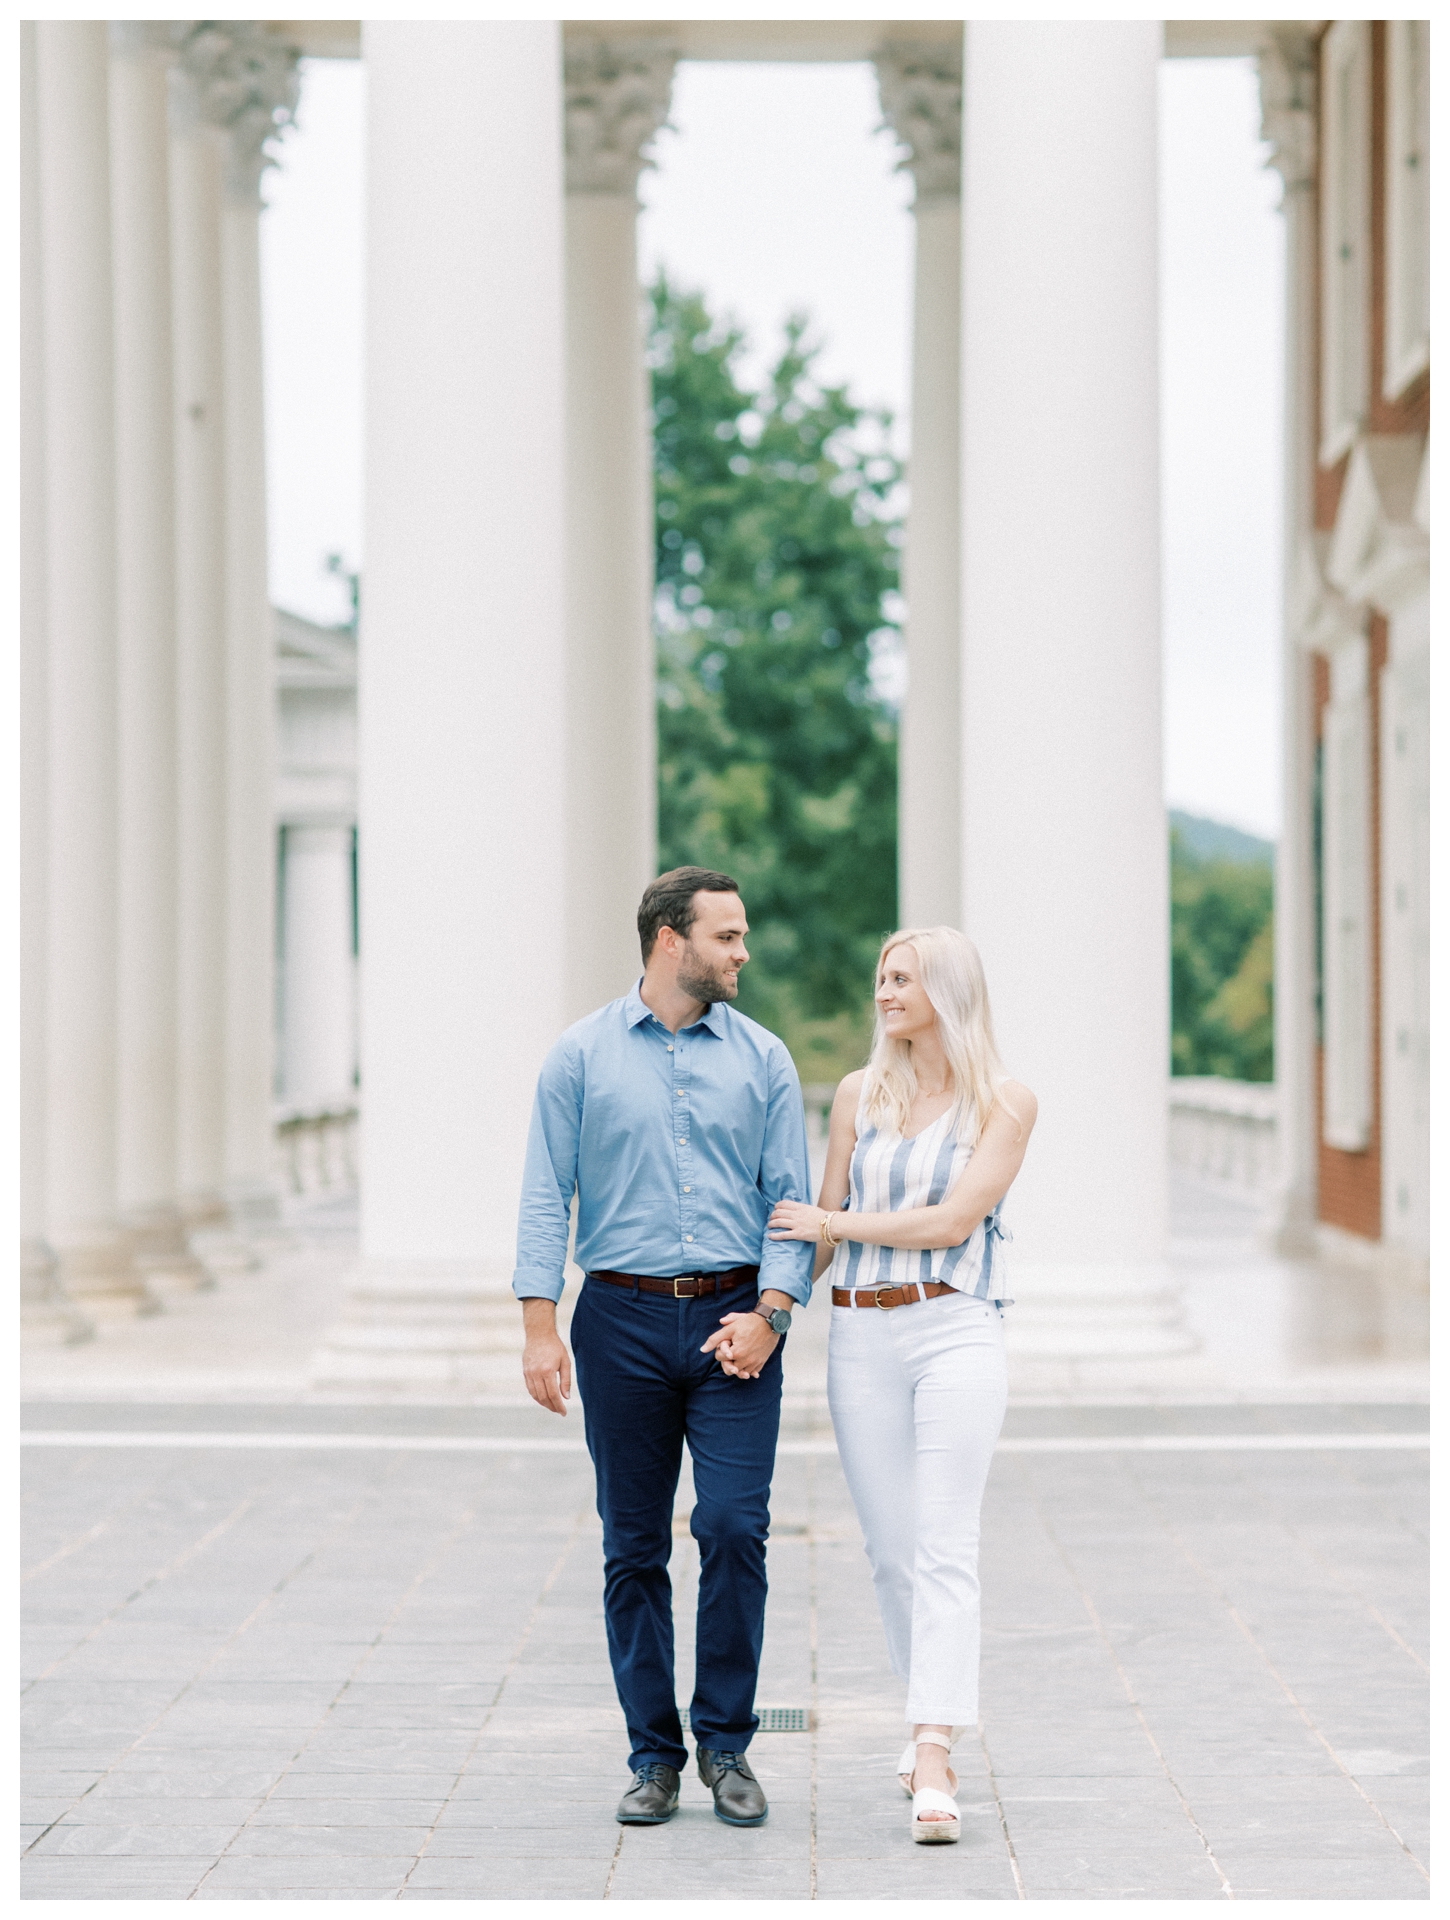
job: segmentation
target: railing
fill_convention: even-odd
[[[1171,1162],[1253,1193],[1270,1189],[1277,1169],[1277,1097],[1274,1085],[1197,1076],[1172,1078],[1169,1084],[1169,1146]],[[315,1110],[279,1109],[276,1118],[276,1172],[285,1192],[294,1195],[349,1191],[357,1187],[357,1107]],[[823,1161],[835,1086],[823,1082],[803,1087],[808,1138],[813,1162]]]
[[[279,1108],[275,1118],[275,1169],[285,1193],[295,1196],[353,1191],[357,1185],[357,1146],[358,1110],[353,1106],[313,1110]]]
[[[1169,1149],[1172,1163],[1249,1192],[1262,1193],[1271,1189],[1277,1170],[1277,1089],[1272,1083],[1255,1083],[1204,1076],[1188,1076],[1169,1079]]]

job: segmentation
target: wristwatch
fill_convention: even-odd
[[[766,1319],[772,1330],[778,1336],[784,1336],[789,1332],[791,1324],[791,1314],[789,1310],[769,1307],[760,1302],[753,1311]]]

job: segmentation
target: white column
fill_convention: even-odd
[[[112,318],[106,25],[92,22],[41,22],[37,28],[44,376],[48,677],[48,865],[46,1169],[49,1231],[66,1286],[90,1301],[154,1307],[133,1264],[117,1206],[117,928],[116,593]]]
[[[45,418],[36,24],[20,22],[20,451],[21,455],[19,565],[20,632],[19,817],[19,1210],[22,1325],[26,1339],[72,1343],[90,1335],[91,1324],[68,1302],[57,1277],[55,1256],[46,1236],[47,874],[48,755],[47,724]]]
[[[178,837],[178,1183],[181,1206],[193,1231],[213,1235],[223,1231],[226,911],[225,498],[220,236],[224,162],[223,138],[203,121],[197,82],[180,68],[172,73],[173,129],[170,148],[176,509]],[[209,1259],[214,1242],[195,1242]]]
[[[285,829],[283,926],[285,1011],[284,1095],[288,1107],[304,1111],[342,1111],[353,1105],[356,1027],[353,949],[352,853],[353,831],[350,821],[290,824]]]
[[[961,138],[962,73],[959,47],[892,41],[875,59],[884,115],[904,147],[916,182],[911,427],[910,498],[903,563],[908,681],[899,734],[899,893],[902,925],[961,924],[960,562]]]
[[[667,116],[674,56],[656,40],[631,38],[572,48],[565,65],[567,358],[567,886],[569,914],[565,1012],[574,1019],[628,990],[641,969],[633,909],[656,869],[656,678],[653,629],[653,495],[641,287],[636,263],[637,185],[645,145]]]
[[[216,67],[227,91],[228,168],[222,220],[222,312],[226,510],[227,887],[224,1189],[234,1223],[254,1231],[277,1218],[278,1204],[272,1176],[274,1079],[275,851],[275,703],[272,619],[268,591],[259,219],[266,143],[296,107],[297,54],[251,23],[236,23],[227,29],[231,45]]]
[[[1318,62],[1315,39],[1301,27],[1280,25],[1259,55],[1263,134],[1284,184],[1285,266],[1284,571],[1281,654],[1282,688],[1282,822],[1276,855],[1274,887],[1274,1064],[1278,1101],[1278,1176],[1270,1220],[1278,1251],[1287,1255],[1313,1255],[1317,1191],[1315,1092],[1316,1019],[1313,836],[1315,738],[1311,655],[1300,639],[1297,576],[1304,550],[1313,540],[1313,492],[1317,423],[1315,407],[1316,99]]]
[[[168,158],[169,31],[165,26],[139,22],[112,24],[110,82],[112,227],[114,251],[116,418],[117,634],[119,694],[118,1182],[121,1207],[143,1270],[198,1281],[205,1271],[186,1250],[177,1195],[177,860],[176,663],[173,416]]]
[[[970,23],[966,29],[963,176],[963,924],[981,946],[1005,1060],[1038,1094],[1041,1118],[1008,1211],[1015,1235],[1013,1345],[1018,1354],[1127,1356],[1187,1349],[1167,1257],[1168,898],[1161,746],[1156,160],[1159,23]]]
[[[195,1243],[213,1267],[256,1264],[256,1253],[236,1232],[251,1233],[276,1217],[271,1162],[274,890],[272,637],[267,591],[258,211],[266,145],[295,104],[297,52],[256,22],[202,22],[181,33],[173,153],[177,217],[179,429],[199,491],[180,526],[182,603],[195,634],[196,660],[183,696],[183,881],[198,915],[194,930],[184,909],[182,1086],[196,1125],[183,1133],[195,1213],[207,1234]],[[187,494],[188,475],[178,460],[179,495]],[[204,765],[197,750],[203,741],[215,752]]]
[[[505,1300],[530,1104],[538,1064],[560,1027],[564,1005],[564,269],[560,41],[557,23],[364,23],[368,84],[367,533],[359,670],[359,788],[363,1265],[349,1314],[318,1361],[323,1377],[450,1378],[468,1374],[484,1341],[478,1309],[491,1292]]]

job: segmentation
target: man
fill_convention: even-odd
[[[682,1442],[689,1442],[697,1498],[690,1525],[701,1554],[695,1685],[689,1714],[700,1774],[727,1824],[756,1827],[767,1818],[767,1801],[744,1756],[758,1722],[753,1710],[766,1598],[765,1539],[781,1397],[781,1351],[792,1307],[809,1299],[814,1247],[765,1239],[766,1222],[778,1199],[809,1197],[809,1169],[802,1097],[790,1054],[776,1037],[733,1010],[748,927],[735,880],[689,866],[664,874],[646,889],[637,915],[645,973],[633,991],[572,1026],[547,1056],[538,1084],[527,1153],[513,1290],[523,1300],[525,1384],[537,1403],[563,1416],[570,1391],[570,1361],[554,1320],[563,1286],[571,1201],[579,1196],[575,1258],[587,1275],[570,1328],[604,1533],[606,1627],[615,1683],[629,1732],[634,1780],[616,1814],[622,1824],[660,1824],[676,1813],[685,1751],[675,1697],[672,1598],[668,1569]]]

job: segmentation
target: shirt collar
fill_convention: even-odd
[[[632,1029],[652,1017],[651,1011],[642,1000],[640,989],[642,982],[642,976],[631,989],[625,1000],[625,1016],[627,1026]]]
[[[625,1015],[627,1027],[631,1029],[655,1017],[643,1000],[640,990],[642,983],[642,975],[625,999]],[[727,1011],[725,1002],[711,1004],[696,1025],[705,1027],[718,1037],[725,1038]],[[687,1027],[684,1031],[695,1030]]]

